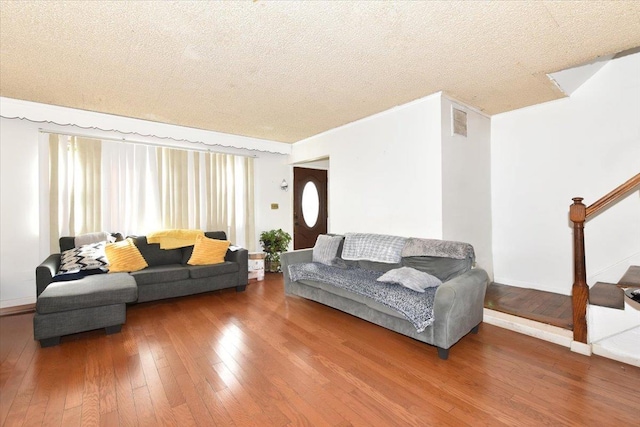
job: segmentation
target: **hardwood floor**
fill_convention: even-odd
[[[559,346],[483,323],[479,334],[467,336],[452,348],[448,361],[439,360],[435,348],[319,304],[296,297],[284,297],[281,275],[268,275],[264,282],[252,282],[242,294],[231,290],[131,306],[121,333],[107,336],[101,330],[64,337],[60,346],[42,349],[32,338],[32,313],[0,318],[0,424],[7,426],[175,425],[270,426],[303,425],[321,426],[468,425],[507,426],[567,425],[594,426],[637,425],[637,404],[640,400],[640,369],[596,356],[586,357]]]
[[[573,330],[572,307],[571,297],[554,293],[531,289],[522,288],[495,283],[492,283],[488,286],[485,298],[485,307],[494,310],[506,313],[569,330]]]

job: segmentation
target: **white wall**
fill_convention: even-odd
[[[582,196],[589,205],[640,171],[640,53],[612,60],[568,98],[494,116],[492,120],[491,137],[493,236],[494,269],[496,282],[554,292],[569,295],[573,280],[572,233],[568,219],[568,210],[572,197]],[[617,281],[622,270],[640,254],[640,198],[637,192],[587,223],[585,229],[588,284],[593,285],[593,279]]]
[[[491,199],[491,121],[489,117],[442,96],[442,189],[443,219],[443,239],[467,242],[473,245],[477,255],[476,260],[478,266],[486,270],[491,278],[493,274]],[[467,136],[452,135],[452,106],[467,113]]]
[[[255,164],[255,204],[257,213],[255,227],[256,232],[255,247],[257,251],[262,251],[259,241],[260,232],[281,228],[293,236],[293,204],[291,187],[286,192],[280,188],[283,178],[292,186],[292,168],[288,165],[288,156],[268,154],[263,153]],[[271,204],[278,204],[278,209],[271,209]]]
[[[468,138],[451,135],[451,102],[442,92],[389,110],[293,144],[292,157],[294,163],[325,157],[330,158],[330,186],[329,215],[332,219],[330,231],[335,233],[356,232],[368,232],[463,241],[472,243],[476,249],[478,265],[492,274],[490,152],[490,118],[457,103],[468,115]]]
[[[40,176],[48,164],[46,149],[41,149],[39,144],[40,128],[53,131],[68,132],[98,137],[125,137],[132,140],[194,149],[202,149],[209,145],[216,151],[255,156],[255,170],[256,236],[252,239],[258,249],[258,234],[264,229],[291,227],[290,213],[291,205],[289,194],[279,189],[282,178],[290,179],[290,168],[287,163],[290,145],[281,143],[157,123],[4,98],[0,98],[0,198],[0,308],[35,303],[35,268],[48,254],[49,237],[48,232],[48,209],[46,185],[46,176]],[[95,128],[134,132],[133,136],[110,131],[102,131]],[[198,144],[161,138],[171,138],[203,142]],[[43,122],[39,123],[8,117],[24,117]],[[274,211],[270,209],[270,203],[279,203],[279,209]],[[85,128],[58,125],[49,122],[64,124],[76,124]],[[155,135],[160,138],[144,137],[140,135]],[[275,153],[269,153],[254,150],[267,150]]]
[[[41,261],[39,229],[39,157],[37,127],[33,130],[22,122],[15,123],[0,118],[0,242],[0,307],[33,303],[35,299],[35,268]]]
[[[330,158],[329,193],[329,216],[331,220],[330,232],[338,233],[351,232],[367,232],[408,236],[439,238],[442,236],[440,112],[440,94],[435,94],[309,138],[293,145],[291,163],[297,163],[322,158]]]

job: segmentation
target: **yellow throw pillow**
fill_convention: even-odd
[[[201,235],[197,236],[192,255],[187,263],[190,265],[206,265],[222,263],[224,260],[227,250],[230,245],[230,241],[213,239]]]
[[[109,273],[120,272],[131,272],[140,270],[149,266],[142,255],[131,239],[126,239],[126,240],[106,245],[105,252],[109,265]]]

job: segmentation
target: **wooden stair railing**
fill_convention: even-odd
[[[589,288],[586,281],[586,272],[584,238],[584,223],[609,207],[640,186],[640,173],[639,173],[612,191],[589,206],[584,206],[582,197],[575,197],[569,211],[569,217],[573,224],[574,272],[574,281],[572,288],[573,332],[573,340],[587,344],[587,333],[586,310],[589,294]]]

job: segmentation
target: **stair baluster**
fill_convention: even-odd
[[[569,217],[573,223],[574,273],[574,282],[572,286],[573,336],[574,341],[587,343],[587,332],[586,309],[589,297],[589,288],[586,282],[586,271],[584,237],[584,225],[586,221],[608,208],[640,186],[640,172],[633,177],[588,207],[582,203],[583,197],[575,197],[569,211]]]
[[[586,217],[586,207],[582,202],[583,198],[577,196],[570,207],[570,218],[573,223],[574,279],[572,287],[573,332],[573,339],[583,343],[587,343],[587,331],[586,312],[589,290],[586,280],[585,248],[584,243],[584,225]]]

